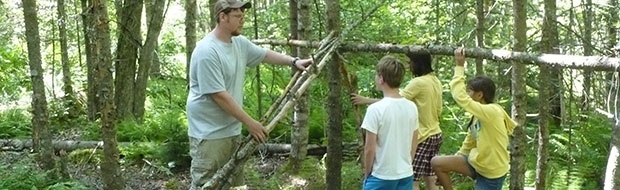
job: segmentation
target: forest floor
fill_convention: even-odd
[[[136,162],[128,163],[121,159],[122,171],[123,176],[129,189],[141,190],[172,189],[188,189],[191,182],[189,168],[176,169],[172,171],[143,159],[143,162]],[[90,157],[91,161],[83,162],[79,156],[71,156],[83,152],[94,152],[90,149],[70,154],[66,160],[66,169],[71,178],[86,187],[73,186],[69,184],[62,185],[70,189],[103,189],[103,183],[99,167],[100,158]],[[239,189],[270,189],[273,187],[265,186],[265,181],[269,180],[278,170],[287,163],[287,158],[282,156],[272,156],[259,158],[255,156],[248,161],[244,168],[247,186],[236,188]],[[45,172],[36,167],[35,154],[23,151],[24,152],[0,152],[0,160],[5,174],[0,174],[0,178],[6,177],[8,179],[10,175],[17,178],[23,178],[16,176],[26,173],[31,177],[37,173],[41,174]],[[306,189],[307,183],[296,182],[299,189]],[[282,186],[276,188],[280,190]]]

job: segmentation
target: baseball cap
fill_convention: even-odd
[[[224,10],[229,8],[234,9],[241,8],[248,9],[246,8],[251,8],[252,6],[250,2],[244,2],[237,0],[219,0],[215,3],[214,8],[215,16],[217,17],[218,14]]]

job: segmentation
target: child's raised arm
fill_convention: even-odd
[[[465,61],[465,53],[463,48],[457,48],[455,51],[455,72],[452,80],[450,83],[450,85],[452,96],[456,103],[463,108],[468,112],[474,115],[475,117],[484,119],[488,117],[483,110],[484,105],[479,102],[475,101],[468,95],[466,90],[464,69]]]

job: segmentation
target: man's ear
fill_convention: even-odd
[[[219,19],[219,21],[222,21],[225,14],[224,12],[219,12],[217,16],[217,19]]]

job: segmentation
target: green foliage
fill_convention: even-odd
[[[52,177],[54,170],[44,171],[38,168],[31,156],[27,155],[22,159],[9,165],[0,165],[0,189],[2,190],[25,189],[34,189],[57,190],[74,189],[78,190],[87,189],[82,183],[71,179],[56,179]]]
[[[251,167],[246,165],[245,169],[246,181],[247,186],[253,189],[289,189],[293,190],[302,189],[312,190],[325,189],[325,167],[324,163],[314,157],[307,157],[302,163],[299,173],[293,175],[287,167],[281,167],[274,172],[272,176],[263,176],[263,175],[258,168]],[[342,187],[345,189],[361,189],[361,171],[359,165],[354,161],[344,161],[342,175],[343,183]],[[247,162],[250,163],[261,162],[253,158]]]
[[[125,159],[130,161],[149,160],[162,170],[167,169],[169,163],[177,168],[189,166],[187,127],[185,108],[187,93],[185,78],[185,50],[182,30],[177,30],[178,26],[184,24],[182,19],[173,21],[173,27],[163,28],[158,53],[162,63],[162,77],[150,79],[148,86],[145,118],[141,121],[129,120],[119,121],[117,128],[118,140],[126,142],[148,142],[144,144],[134,144],[120,150]],[[345,38],[347,42],[441,45],[475,47],[475,18],[473,10],[474,1],[401,1],[389,1]],[[595,189],[601,186],[598,182],[606,161],[610,136],[609,122],[592,111],[576,112],[565,117],[571,120],[582,117],[582,121],[572,121],[564,125],[550,127],[550,154],[549,189]],[[0,138],[28,138],[31,134],[31,116],[27,107],[31,87],[23,33],[10,27],[23,26],[20,10],[16,2],[0,2],[0,39],[8,39],[0,41],[0,125]],[[440,120],[444,139],[440,154],[451,155],[457,151],[466,135],[465,128],[470,116],[454,102],[448,90],[448,83],[452,76],[453,65],[451,56],[433,56],[435,73],[443,84],[444,107]],[[290,79],[290,68],[261,65],[260,69],[261,81],[255,79],[256,70],[248,69],[246,77],[244,108],[253,118],[261,118],[257,102],[261,93],[262,115],[280,94]],[[247,14],[244,35],[249,38],[254,38],[253,13],[257,12],[259,38],[287,39],[289,35],[289,1],[276,1],[271,3],[258,5]],[[84,113],[77,118],[67,118],[68,107],[66,103],[51,96],[48,91],[50,127],[53,134],[63,137],[75,134],[85,140],[101,140],[99,121],[88,121]],[[508,16],[512,7],[511,1],[494,1],[485,4],[486,30],[485,41],[486,47],[497,49],[510,49],[512,42],[512,17]],[[39,10],[41,42],[47,88],[51,89],[50,78],[54,79],[56,89],[61,84],[58,42],[54,51],[52,46],[57,22],[52,4],[41,4]],[[326,144],[325,135],[326,124],[329,117],[325,104],[328,91],[327,82],[323,73],[310,87],[309,144]],[[324,166],[313,157],[303,163],[314,170],[303,171],[299,176],[287,176],[285,170],[279,171],[274,177],[264,180],[262,175],[253,170],[247,173],[259,189],[296,189],[301,188],[290,183],[293,178],[310,179],[312,188],[324,189]],[[374,64],[386,53],[343,52],[349,73],[355,73],[359,81],[359,94],[372,97],[382,97],[374,85]],[[498,87],[497,100],[509,112],[511,103],[510,68],[508,64],[489,60],[484,66],[487,75],[495,81]],[[560,44],[561,51],[579,55],[583,48],[573,47],[582,43],[580,37],[574,37],[575,32],[579,33],[579,24],[568,25],[569,4],[561,2],[558,6],[558,20],[564,25],[559,28],[559,36],[564,36]],[[527,136],[526,163],[526,185],[534,186],[537,140],[537,120],[528,120],[525,132]],[[359,20],[361,15],[377,4],[380,0],[341,0],[341,26],[345,26]],[[542,12],[541,1],[529,2],[528,52],[538,52]],[[347,92],[343,89],[343,141],[348,142],[356,141],[355,122]],[[325,36],[325,6],[323,1],[314,1],[319,4],[311,7],[312,17],[312,40],[316,41]],[[290,143],[290,126],[292,122],[290,116],[284,118],[270,134],[270,142]],[[345,162],[343,169],[343,187],[353,187],[359,189],[358,166],[352,162]],[[527,80],[527,113],[536,113],[538,109],[538,83],[534,80]],[[101,161],[100,148],[96,153],[89,149],[72,151],[70,158],[78,162],[97,163]],[[74,64],[73,73],[78,98],[84,93],[86,74],[84,65]],[[593,45],[600,48],[606,42],[605,35],[601,33],[603,25],[594,25]],[[452,175],[458,189],[469,189],[472,185],[471,179],[457,175]],[[115,7],[109,2],[111,37],[117,38]],[[0,184],[6,182],[3,174],[15,170],[27,170],[13,165],[0,166]],[[61,189],[67,186],[78,189],[80,185],[70,182],[49,183],[51,189]],[[535,79],[539,72],[537,66],[527,66],[527,79]],[[573,8],[578,23],[582,23],[583,6]],[[567,109],[582,110],[571,98],[571,103],[563,102]],[[29,180],[39,182],[40,172],[35,172],[24,181],[28,184]],[[272,46],[268,48],[278,52],[289,52],[289,47]],[[77,42],[77,32],[69,32],[70,41]],[[75,22],[68,22],[70,30],[75,30]],[[468,76],[473,76],[473,67],[469,67]],[[595,22],[603,20],[604,16],[595,17]],[[68,4],[67,10],[73,10],[74,4]],[[261,91],[256,90],[256,82],[260,83]],[[80,56],[72,53],[73,60]],[[173,6],[183,6],[172,1]],[[177,186],[171,182],[170,188]],[[593,78],[604,82],[608,80]]]
[[[43,188],[47,185],[51,184],[47,178],[47,172],[43,172],[35,166],[31,165],[32,161],[33,160],[25,159],[17,163],[10,165],[4,165],[0,166],[0,178],[4,179],[0,181],[0,189],[36,189]]]
[[[75,181],[66,181],[68,182],[63,182],[57,183],[46,188],[44,189],[49,190],[87,190],[92,189],[85,186],[85,185],[79,182]]]
[[[32,124],[30,120],[31,120],[31,116],[32,117],[28,111],[24,109],[16,108],[17,109],[12,109],[0,112],[0,132],[1,130],[0,137],[1,139],[18,138],[29,138],[31,134],[31,128]]]
[[[31,90],[31,85],[30,80],[28,76],[28,64],[26,56],[26,52],[19,48],[11,47],[5,47],[0,48],[0,70],[3,73],[0,77],[0,90],[3,94],[0,94],[0,104],[11,104],[15,101],[18,100],[24,96],[26,92]]]

